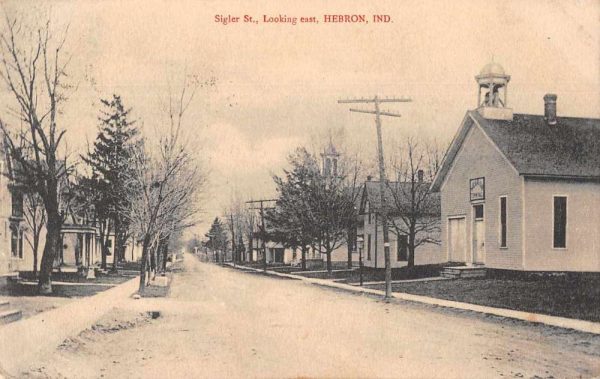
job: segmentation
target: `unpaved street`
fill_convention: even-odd
[[[511,377],[559,378],[592,377],[600,374],[600,337],[495,318],[395,301],[389,304],[378,299],[325,289],[298,281],[271,278],[198,262],[194,256],[186,255],[185,272],[176,274],[169,299],[131,300],[126,308],[114,310],[94,327],[60,346],[54,355],[37,362],[23,375],[29,377],[181,378],[186,377],[364,377],[475,378]],[[141,310],[161,310],[161,316],[154,320],[139,316]]]

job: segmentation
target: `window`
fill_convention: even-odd
[[[326,158],[325,161],[324,172],[324,176],[330,176],[331,172],[331,160],[330,158]]]
[[[337,177],[337,159],[333,159],[333,176],[336,177]]]
[[[474,216],[476,220],[482,220],[484,217],[484,209],[483,204],[479,204],[474,206]]]
[[[371,234],[368,234],[367,243],[367,259],[370,260],[371,260]]]
[[[500,247],[507,248],[507,199],[505,195],[500,198]]]
[[[23,216],[23,194],[19,191],[14,190],[12,193],[11,206],[12,204],[12,215],[13,217],[22,218]]]
[[[18,254],[21,259],[23,258],[23,231],[21,231],[19,232],[18,245],[18,249],[19,253]]]
[[[397,261],[407,261],[408,259],[408,236],[406,235],[398,235],[397,238]]]
[[[554,218],[553,245],[554,248],[566,248],[566,237],[567,215],[567,198],[564,196],[554,196],[554,206],[553,210]]]
[[[10,227],[11,231],[11,253],[13,257],[23,258],[23,235],[21,231],[16,226],[12,226]]]

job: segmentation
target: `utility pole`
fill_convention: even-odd
[[[259,208],[249,208],[251,209],[260,211],[261,223],[261,229],[262,233],[261,238],[262,243],[263,259],[263,269],[266,273],[267,269],[266,246],[266,230],[264,216],[264,209],[265,211],[264,202],[271,202],[278,201],[275,199],[264,199],[262,200],[255,200],[245,202],[248,204],[254,204],[258,203],[260,204]]]
[[[387,219],[387,203],[385,197],[385,172],[381,124],[381,116],[401,117],[401,114],[380,110],[380,103],[389,103],[412,102],[410,98],[391,98],[380,99],[377,95],[373,98],[368,98],[344,100],[338,100],[338,103],[343,104],[367,103],[374,104],[375,110],[367,110],[350,108],[351,112],[375,114],[375,118],[377,134],[377,140],[380,183],[380,199],[381,205],[380,214],[382,223],[384,246],[385,272],[385,298],[388,299],[392,297],[391,274],[391,267],[390,250],[389,235]]]
[[[230,213],[231,226],[232,242],[232,260],[234,268],[236,264],[236,251],[235,232],[235,226],[234,222],[233,213]]]

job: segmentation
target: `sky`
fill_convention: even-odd
[[[386,106],[403,117],[383,120],[384,150],[393,155],[404,135],[418,135],[448,144],[467,110],[476,108],[477,88],[474,76],[491,60],[502,65],[511,78],[508,93],[508,105],[517,113],[543,114],[543,95],[550,92],[558,94],[558,114],[600,118],[600,1],[376,1],[220,1],[109,1],[1,2],[5,11],[22,13],[29,23],[40,23],[49,12],[56,32],[69,25],[65,48],[71,56],[68,73],[76,88],[70,95],[60,119],[66,130],[69,152],[76,157],[95,137],[100,99],[119,93],[146,134],[155,135],[166,125],[162,107],[170,89],[176,89],[186,74],[196,75],[203,80],[215,79],[215,85],[200,88],[185,118],[187,143],[210,174],[204,200],[204,222],[194,230],[202,235],[214,217],[223,213],[233,197],[249,200],[274,196],[273,176],[286,167],[286,157],[295,147],[305,145],[318,151],[331,139],[344,150],[360,153],[367,161],[376,154],[374,120],[372,115],[352,113],[338,99],[379,96],[410,97],[412,102]],[[231,23],[227,25],[215,21],[215,15],[261,18],[264,16],[317,17],[319,24]],[[323,23],[325,14],[365,14],[369,24]],[[390,23],[372,23],[372,14],[390,15]],[[5,87],[0,95],[9,104]]]

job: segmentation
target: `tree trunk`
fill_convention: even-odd
[[[332,271],[331,253],[331,251],[327,251],[326,253],[327,261],[327,270],[330,275]]]
[[[118,268],[117,265],[119,260],[118,256],[122,253],[119,251],[123,248],[117,243],[117,239],[115,237],[115,244],[114,249],[113,260],[112,265],[111,272],[116,273],[118,272]]]
[[[150,236],[146,235],[143,240],[142,249],[142,255],[140,269],[140,278],[138,292],[143,293],[145,288],[146,282],[146,273],[148,261],[148,252]]]
[[[162,256],[162,272],[166,272],[167,266],[169,240],[169,238],[168,237],[163,247]]]
[[[249,250],[248,248],[249,256],[248,261],[251,262],[253,261],[253,239],[251,235],[249,238]]]
[[[121,231],[121,226],[115,220],[115,240],[113,260],[113,266],[111,271],[116,273],[118,270],[117,263],[124,258],[124,249],[126,242],[126,238]]]
[[[52,294],[51,276],[54,262],[56,256],[58,243],[60,242],[60,232],[62,220],[58,210],[57,196],[50,195],[46,205],[47,218],[47,222],[46,226],[47,230],[45,245],[41,261],[40,272],[38,284],[38,292],[41,294]]]
[[[34,277],[37,277],[38,270],[37,269],[38,263],[38,259],[39,239],[39,235],[33,237],[33,273]]]
[[[107,256],[106,241],[106,237],[107,233],[106,228],[101,226],[100,229],[100,233],[99,238],[100,236],[101,258],[101,267],[103,270],[106,269]]]
[[[307,248],[306,246],[302,246],[301,251],[301,268],[304,272],[306,269],[306,256]]]
[[[64,248],[63,250],[64,242],[64,236],[61,232],[57,241],[56,250],[58,253],[60,265],[59,268],[60,269],[64,262]]]
[[[354,250],[354,244],[356,240],[355,236],[357,231],[353,228],[349,228],[348,231],[347,249],[348,247],[347,255],[348,253],[347,262],[347,268],[350,269],[352,268],[352,254]]]
[[[415,263],[415,234],[414,227],[410,227],[409,232],[409,254],[408,258],[407,267],[411,268],[414,267]]]
[[[150,270],[154,275],[156,272],[156,258],[158,246],[156,245],[154,245],[151,250],[150,261]]]

